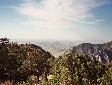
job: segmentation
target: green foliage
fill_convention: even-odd
[[[79,56],[75,54],[71,53],[63,56],[60,56],[54,60],[54,57],[48,52],[47,52],[40,47],[33,44],[20,44],[14,43],[9,42],[9,39],[5,38],[1,38],[0,41],[0,81],[12,80],[16,82],[24,81],[23,85],[34,85],[38,83],[41,85],[112,85],[112,63],[110,63],[104,64],[93,59],[92,59],[88,56]],[[47,78],[48,74],[52,75],[52,78],[50,79]],[[32,74],[36,79],[32,78]],[[39,77],[42,77],[41,81],[40,79],[39,81]]]
[[[23,82],[23,85],[33,85],[28,82]]]
[[[100,85],[112,85],[112,64],[111,62],[109,68],[106,72],[106,74],[105,74],[100,78],[98,80],[100,83]]]
[[[112,73],[112,72],[109,71],[107,74],[107,71],[109,67],[110,66],[108,66],[105,64],[99,62],[95,60],[90,59],[88,56],[79,56],[75,54],[71,54],[73,53],[66,55],[62,57],[59,57],[58,62],[56,60],[57,64],[53,67],[54,72],[53,70],[53,76],[52,80],[51,80],[47,82],[52,82],[52,84],[50,85],[93,85],[100,84],[102,85],[103,80],[100,82],[99,83],[99,79],[101,79],[105,76],[106,80],[107,79],[109,78],[110,80],[112,76],[109,73]],[[103,84],[104,85],[109,85],[109,84],[112,85],[110,83],[108,84]],[[111,76],[106,77],[108,75],[109,75]]]
[[[0,80],[11,80],[20,81],[24,81],[28,80],[28,77],[32,75],[34,75],[38,77],[39,80],[39,76],[41,76],[44,71],[46,74],[46,76],[49,72],[50,67],[51,69],[50,61],[54,58],[53,57],[49,52],[47,52],[40,47],[33,44],[20,44],[20,45],[16,43],[10,42],[9,43],[9,39],[5,38],[1,38],[3,39],[0,39]],[[51,60],[50,59],[51,57]]]

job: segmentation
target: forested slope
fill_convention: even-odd
[[[9,85],[13,84],[14,85],[36,85],[34,84],[43,85],[112,85],[112,65],[111,61],[106,63],[100,62],[99,61],[95,59],[90,57],[90,55],[80,55],[76,53],[69,53],[62,56],[57,57],[59,58],[55,58],[48,52],[47,52],[40,47],[36,45],[28,43],[29,44],[19,44],[12,42],[8,41],[10,40],[6,38],[1,38],[0,41],[0,84],[1,84],[6,81],[6,85],[8,85],[8,81],[14,81]],[[85,46],[84,49],[86,49]],[[50,75],[51,77],[48,76]]]

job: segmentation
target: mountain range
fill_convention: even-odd
[[[112,41],[110,42],[105,43],[101,44],[98,44],[84,43],[78,45],[71,48],[67,50],[64,54],[75,53],[78,55],[81,55],[86,56],[87,55],[93,59],[97,60],[104,63],[111,62],[112,60]]]

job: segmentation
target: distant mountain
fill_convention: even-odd
[[[46,51],[50,52],[53,56],[57,58],[58,56],[63,55],[66,51],[68,49],[72,47],[82,43],[83,42],[88,42],[86,41],[70,41],[64,40],[66,41],[60,40],[14,40],[12,41],[17,41],[19,44],[24,43],[25,44],[26,43],[30,43],[28,42],[33,43],[36,45],[41,47]],[[94,43],[98,43],[105,42],[100,40],[94,41],[90,40],[89,42]]]
[[[36,44],[41,47],[45,50],[49,52],[54,56],[57,57],[64,54],[68,48],[73,47],[73,46],[78,44],[81,42],[75,41],[77,42],[67,41],[38,41],[34,44]]]
[[[78,54],[79,55],[85,55],[83,56],[87,55],[91,57],[93,59],[97,60],[101,62],[108,63],[106,62],[111,62],[112,60],[112,41],[110,42],[105,43],[101,44],[97,44],[85,43],[80,44],[69,49],[65,52],[65,54],[74,53]]]

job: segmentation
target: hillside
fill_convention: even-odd
[[[83,56],[87,55],[93,59],[97,60],[101,62],[108,63],[106,62],[111,62],[112,60],[112,41],[110,42],[105,43],[101,44],[97,44],[85,43],[80,44],[69,49],[65,52],[65,54],[74,53],[75,53],[79,55],[85,55]]]
[[[47,52],[39,46],[38,46],[34,44],[19,44],[12,42],[8,41],[10,40],[6,38],[1,38],[0,41],[0,84],[3,85],[5,82],[5,85],[112,85],[112,66],[111,59],[109,62],[111,63],[107,63],[107,61],[105,61],[105,64],[97,60],[91,58],[95,58],[90,54],[95,51],[94,50],[94,49],[100,47],[99,48],[99,53],[101,53],[99,56],[101,56],[101,54],[107,54],[111,56],[111,42],[106,43],[102,44],[97,44],[84,43],[79,45],[75,47],[74,46],[75,50],[71,50],[71,53],[65,54],[67,55],[60,56],[56,58],[51,55],[50,52]],[[102,53],[103,51],[106,53]],[[93,51],[91,51],[92,49],[93,49]],[[83,50],[86,49],[85,51]],[[87,54],[88,52],[88,56]]]
[[[51,64],[52,64],[54,57],[48,52],[47,52],[39,46],[32,44],[19,44],[12,42],[8,41],[10,40],[6,38],[1,38],[0,41],[0,79],[1,81],[8,80],[22,81],[26,81],[27,80],[29,76],[33,75],[37,76],[39,82],[39,75],[40,77],[43,73],[44,72],[45,72],[47,76],[47,72],[48,74],[49,70],[52,66]]]

